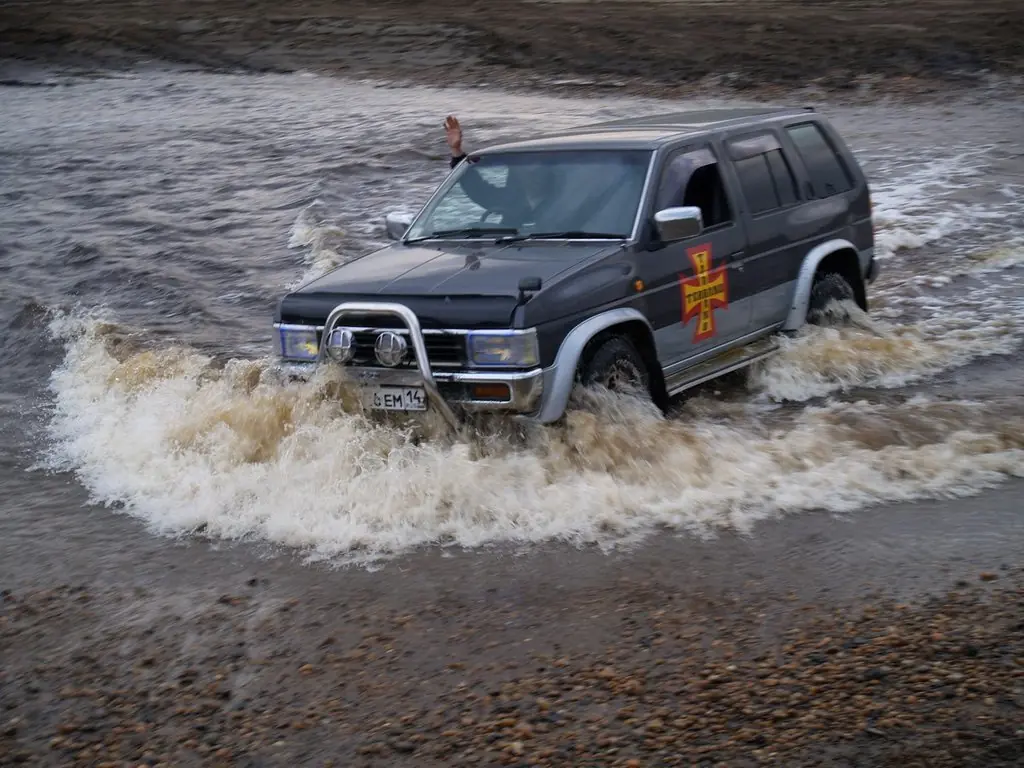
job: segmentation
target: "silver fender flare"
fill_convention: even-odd
[[[805,324],[814,277],[819,265],[826,257],[839,250],[851,250],[858,254],[857,248],[850,241],[843,239],[833,239],[820,244],[811,250],[805,257],[801,265],[787,318],[783,326],[783,330],[796,330]]]
[[[653,336],[653,331],[647,318],[638,310],[630,308],[616,308],[591,317],[577,325],[566,335],[559,348],[553,365],[544,371],[543,401],[539,412],[531,419],[543,423],[550,423],[558,420],[564,414],[575,382],[576,370],[582,353],[587,344],[600,332],[612,326],[631,321],[641,321]]]

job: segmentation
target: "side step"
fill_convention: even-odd
[[[683,369],[666,377],[666,387],[669,398],[683,391],[723,375],[745,367],[774,353],[779,349],[779,342],[772,336],[727,351],[705,361]]]

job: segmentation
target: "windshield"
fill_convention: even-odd
[[[440,236],[458,237],[570,233],[575,236],[629,237],[632,233],[651,155],[651,151],[581,150],[503,153],[472,156],[458,166],[441,195],[435,198],[407,234],[409,240]]]

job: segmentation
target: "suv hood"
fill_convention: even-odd
[[[413,296],[517,296],[519,280],[524,277],[540,277],[546,287],[555,277],[581,263],[617,250],[619,243],[547,243],[538,241],[501,244],[486,241],[481,243],[463,243],[430,247],[395,244],[352,261],[299,288],[295,293]]]

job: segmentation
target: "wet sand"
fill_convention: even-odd
[[[67,486],[67,514],[44,542],[5,541],[0,548],[4,589],[0,605],[1,763],[43,765],[653,765],[1012,766],[1024,756],[1022,661],[1024,654],[1024,521],[1020,514],[1020,482],[967,500],[897,505],[859,512],[854,521],[815,513],[761,525],[751,537],[727,534],[705,542],[671,535],[612,555],[562,546],[407,555],[375,572],[300,564],[288,553],[154,539],[129,518],[112,518],[108,536],[123,549],[104,563],[76,556],[67,546],[95,514],[74,485]]]
[[[986,91],[996,84],[1018,88],[1024,71],[1024,13],[1016,0],[914,0],[898,3],[851,0],[823,3],[782,0],[755,3],[732,0],[668,0],[661,2],[590,0],[553,2],[478,0],[468,3],[445,0],[379,0],[268,2],[255,1],[136,3],[119,0],[5,3],[0,10],[0,53],[8,81],[26,78],[24,64],[57,63],[72,72],[155,65],[224,72],[310,72],[422,84],[562,88],[577,92],[638,93],[661,96],[738,92],[767,95],[795,90],[854,98],[889,93],[907,97],[941,98],[940,90]]]

